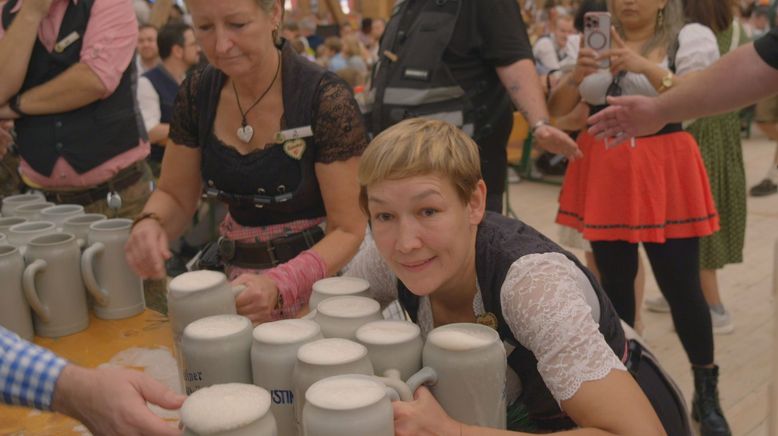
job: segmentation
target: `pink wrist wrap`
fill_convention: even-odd
[[[295,318],[299,310],[308,303],[314,282],[326,277],[327,271],[326,264],[318,253],[309,249],[301,253],[289,261],[264,272],[267,276],[275,282],[279,293],[279,308],[273,311],[273,319]]]

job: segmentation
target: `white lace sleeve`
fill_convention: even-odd
[[[718,43],[714,34],[710,28],[696,23],[692,23],[684,26],[681,30],[678,36],[679,45],[676,57],[676,74],[680,76],[687,73],[701,70],[706,68],[716,61],[719,57]]]
[[[591,308],[587,303],[584,295],[588,292],[581,284],[580,276],[585,276],[568,258],[558,253],[526,255],[513,263],[501,288],[501,300],[503,315],[517,340],[534,354],[538,361],[538,371],[555,399],[560,402],[571,398],[578,390],[583,382],[602,379],[614,369],[626,370],[604,339],[591,315]]]
[[[344,269],[343,275],[347,276],[363,278],[369,282],[372,295],[383,307],[395,300],[397,297],[397,282],[394,275],[382,259],[369,230],[366,231],[365,237],[355,257],[348,263]]]

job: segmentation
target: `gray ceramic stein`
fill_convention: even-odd
[[[279,435],[270,406],[271,402],[269,393],[260,387],[248,384],[228,383],[213,386],[201,389],[189,396],[181,408],[182,423],[184,427],[183,436],[275,436]]]
[[[80,247],[84,248],[87,242],[88,237],[89,227],[95,222],[107,219],[105,214],[91,213],[89,214],[83,214],[69,217],[62,223],[62,232],[70,233],[75,236]]]
[[[68,218],[85,214],[84,207],[76,204],[63,204],[49,207],[40,211],[40,219],[46,221],[54,222],[58,229],[62,229],[64,223]]]
[[[363,279],[355,277],[339,277],[331,277],[322,279],[315,282],[312,287],[312,293],[309,302],[309,308],[312,310],[316,308],[320,302],[327,298],[350,295],[354,296],[371,297],[369,282]]]
[[[327,338],[334,337],[355,340],[357,329],[368,322],[381,320],[382,316],[379,303],[371,298],[358,296],[340,296],[325,299],[318,304],[313,318],[321,327],[323,336]]]
[[[8,236],[9,231],[12,226],[24,223],[28,221],[24,218],[16,217],[12,216],[8,217],[4,216],[4,217],[0,218],[0,233],[4,235]]]
[[[504,346],[495,330],[480,324],[472,323],[455,323],[436,328],[429,333],[422,354],[423,366],[433,368],[437,374],[437,380],[431,387],[431,392],[450,417],[466,424],[503,429],[506,429],[506,406],[505,389],[507,364]],[[419,384],[416,380],[424,371],[408,379],[408,385],[414,389]]]
[[[0,293],[0,325],[14,332],[24,339],[30,341],[34,338],[32,317],[30,308],[25,298],[22,287],[22,275],[25,267],[23,257],[17,248],[6,245],[0,245]]]
[[[81,260],[81,270],[86,288],[95,299],[96,304],[94,308],[96,316],[102,319],[124,319],[143,312],[145,304],[142,279],[134,273],[126,261],[124,247],[129,237],[132,221],[128,219],[109,219],[94,222],[90,226],[88,237],[89,247],[84,250]]]
[[[58,337],[68,335],[86,329],[89,323],[87,302],[80,273],[80,250],[73,235],[65,233],[56,233],[37,237],[28,243],[25,258],[28,265],[23,272],[23,286],[26,297],[35,314],[34,319],[35,330],[38,335],[48,337]]]
[[[44,221],[28,221],[8,228],[8,243],[20,249],[20,250],[24,255],[28,242],[37,237],[49,234],[56,233],[56,227],[53,223]]]
[[[391,389],[370,376],[350,374],[325,378],[313,384],[305,393],[306,400],[303,412],[303,435],[308,436],[394,436],[393,410],[390,398],[398,399],[397,395],[386,392]]]
[[[375,371],[376,375],[384,375],[387,370],[392,369],[399,371],[401,380],[407,380],[422,368],[422,351],[424,342],[420,334],[420,328],[411,322],[398,320],[380,320],[368,323],[360,327],[356,333],[357,341],[366,347]]]
[[[42,203],[30,203],[22,205],[16,208],[13,212],[15,216],[25,218],[31,221],[41,221],[41,211],[50,207],[54,206],[54,203],[48,202],[44,202]]]
[[[231,383],[252,383],[251,349],[252,343],[252,324],[249,319],[239,315],[216,315],[197,320],[189,324],[184,330],[182,342],[182,354],[184,366],[184,381],[187,394],[191,394],[199,389],[216,384]]]
[[[293,386],[295,418],[301,435],[302,413],[305,404],[305,393],[311,385],[315,382],[331,376],[347,374],[353,374],[374,375],[373,368],[367,353],[367,349],[362,345],[346,339],[338,338],[328,338],[307,343],[298,349],[296,362],[293,371]]]
[[[256,327],[253,332],[253,343],[251,352],[253,383],[266,389],[270,392],[272,402],[271,409],[275,418],[280,434],[292,436],[297,435],[297,425],[294,415],[293,370],[297,357],[297,352],[302,345],[322,338],[320,327],[313,321],[301,319],[287,319],[262,324]]]
[[[10,217],[15,216],[14,209],[26,204],[41,203],[45,203],[46,201],[45,197],[39,193],[27,193],[23,194],[19,194],[5,197],[2,200],[2,207],[0,210],[3,217]]]

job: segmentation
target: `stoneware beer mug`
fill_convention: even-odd
[[[350,374],[325,378],[313,384],[307,391],[305,395],[306,400],[303,412],[303,435],[308,436],[394,436],[393,408],[385,386],[371,377]],[[397,400],[396,393],[393,397]]]
[[[376,375],[384,375],[386,370],[395,369],[399,371],[401,380],[407,380],[422,368],[422,350],[424,344],[420,334],[420,328],[411,322],[398,320],[380,320],[368,323],[360,327],[356,332],[357,341],[366,347]]]
[[[215,271],[202,270],[183,273],[175,277],[169,282],[167,295],[168,313],[176,342],[180,343],[180,339],[184,329],[189,323],[208,316],[224,314],[236,314],[235,296],[245,288],[241,286],[232,287],[223,273]]]
[[[273,414],[270,410],[270,394],[265,390],[255,385],[235,383],[227,383],[201,389],[189,396],[181,408],[182,423],[184,427],[183,436],[276,436],[280,434],[286,436],[278,432]]]
[[[316,308],[319,303],[325,299],[332,297],[349,295],[356,296],[370,297],[369,286],[369,282],[363,279],[354,277],[330,277],[316,281],[312,288],[312,293],[309,302],[309,307],[311,310]]]
[[[271,398],[271,410],[275,418],[279,430],[279,434],[293,436],[297,434],[297,426],[294,414],[294,401],[292,377],[298,349],[305,344],[322,338],[320,327],[314,321],[299,319],[287,319],[262,324],[256,327],[253,332],[253,342],[251,352],[253,383],[269,391]]]
[[[353,374],[374,375],[373,368],[367,353],[367,349],[362,345],[346,339],[338,338],[327,338],[308,343],[301,346],[297,353],[297,359],[293,371],[293,388],[295,417],[299,430],[302,422],[302,413],[305,401],[305,393],[311,385],[317,381],[336,375]]]
[[[49,221],[54,223],[58,229],[62,229],[65,221],[70,217],[82,215],[84,214],[84,207],[76,204],[65,204],[52,206],[40,211],[40,220]]]
[[[27,243],[36,237],[56,233],[56,227],[53,223],[44,221],[29,221],[15,225],[9,228],[7,236],[9,244],[18,248],[19,248],[23,255],[25,253]]]
[[[22,276],[25,265],[22,255],[17,248],[7,245],[0,245],[0,325],[14,332],[27,341],[31,341],[34,335],[31,311],[22,289]]]
[[[505,350],[497,332],[493,329],[476,323],[455,323],[436,328],[429,333],[422,354],[423,365],[434,369],[437,375],[437,380],[431,387],[431,392],[449,416],[458,421],[468,424],[502,429],[506,428],[506,404],[505,393],[506,359]],[[408,379],[408,385],[414,390],[420,384],[415,380],[419,374]]]
[[[107,219],[106,215],[95,213],[88,214],[85,214],[68,217],[62,225],[62,232],[70,233],[75,236],[80,247],[83,248],[86,244],[88,237],[89,228],[92,223]]]
[[[86,329],[89,322],[86,296],[80,274],[80,250],[73,235],[65,233],[56,233],[37,237],[28,243],[25,258],[27,265],[23,274],[23,286],[26,298],[34,312],[34,327],[38,335],[48,337],[60,337]]]
[[[182,341],[182,354],[184,366],[184,381],[187,395],[207,386],[226,383],[252,383],[251,353],[252,339],[252,324],[249,319],[239,315],[216,315],[197,320],[189,324],[184,330]]]
[[[366,323],[382,319],[380,304],[371,298],[355,296],[342,296],[338,297],[332,297],[322,301],[317,307],[314,319],[321,327],[323,336],[328,339],[334,337],[355,340],[357,329]]]
[[[47,202],[42,203],[33,203],[25,204],[20,206],[14,210],[14,215],[20,217],[24,218],[31,221],[41,221],[41,211],[55,205],[53,204],[55,203]]]
[[[95,222],[90,225],[88,236],[89,247],[85,249],[81,258],[81,269],[84,283],[88,291],[96,299],[94,308],[96,316],[102,319],[124,319],[143,312],[145,304],[142,279],[134,273],[126,261],[124,247],[129,237],[132,221],[128,219],[109,219]]]
[[[12,217],[3,216],[5,217],[0,218],[0,233],[8,237],[10,227],[27,222],[25,218],[16,217],[10,216]]]
[[[25,204],[42,203],[46,203],[45,197],[39,193],[27,193],[25,194],[21,194],[4,197],[2,201],[2,208],[0,209],[3,217],[10,217],[15,216],[15,209]]]

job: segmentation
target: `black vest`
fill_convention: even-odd
[[[241,196],[240,200],[226,200],[231,216],[240,224],[246,226],[257,226],[284,223],[291,220],[324,217],[326,213],[314,167],[316,136],[314,117],[315,100],[318,96],[321,82],[327,71],[294,52],[289,43],[284,43],[282,50],[282,92],[284,107],[285,129],[309,126],[314,129],[313,136],[305,138],[306,148],[300,159],[294,159],[286,154],[280,143],[242,158],[237,164],[250,166],[235,171],[251,171],[250,180],[238,178],[225,167],[223,146],[212,133],[220,92],[227,78],[223,73],[208,65],[202,75],[197,100],[200,116],[198,122],[198,141],[202,146],[203,157],[201,171],[206,187]]]
[[[508,364],[521,379],[522,390],[519,400],[523,403],[538,426],[548,429],[557,429],[573,426],[572,422],[561,411],[537,370],[537,360],[532,352],[518,342],[503,318],[500,299],[500,291],[509,269],[516,260],[526,255],[538,253],[562,253],[585,273],[596,292],[600,308],[599,329],[616,355],[621,359],[625,351],[625,338],[618,315],[596,279],[574,256],[531,227],[520,221],[505,217],[493,212],[487,212],[477,231],[476,246],[476,264],[477,278],[486,311],[495,315],[498,320],[498,331],[502,340],[516,347],[508,357]],[[398,280],[398,299],[416,323],[418,315],[419,297],[413,294]]]
[[[173,115],[174,102],[179,89],[179,84],[161,64],[143,74],[151,83],[159,97],[160,117],[160,123],[170,123]],[[164,144],[152,144],[153,147],[149,158],[156,161],[161,161],[164,151]]]
[[[404,0],[398,3],[382,37],[379,49],[379,59],[373,70],[372,84],[375,98],[369,125],[372,133],[377,134],[389,127],[407,118],[423,117],[443,120],[455,125],[472,137],[475,133],[475,115],[471,98],[455,79],[443,60],[443,55],[450,42],[462,4],[462,0],[447,0],[425,1],[415,17],[407,16],[411,0]],[[396,56],[386,55],[393,52]]]
[[[141,137],[147,138],[136,104],[136,72],[134,63],[130,62],[113,94],[105,99],[98,100],[86,106],[65,113],[22,117],[14,122],[20,154],[36,172],[50,177],[54,165],[59,157],[63,157],[80,175],[112,158],[137,146]],[[49,53],[40,41],[36,40],[20,93],[49,81],[80,61],[80,53],[92,6],[95,0],[81,0],[76,4],[69,1],[56,41],[60,41],[75,31],[81,37],[59,53],[55,50]],[[2,22],[5,29],[9,28],[16,15],[11,12],[18,0],[9,0],[2,11]]]

